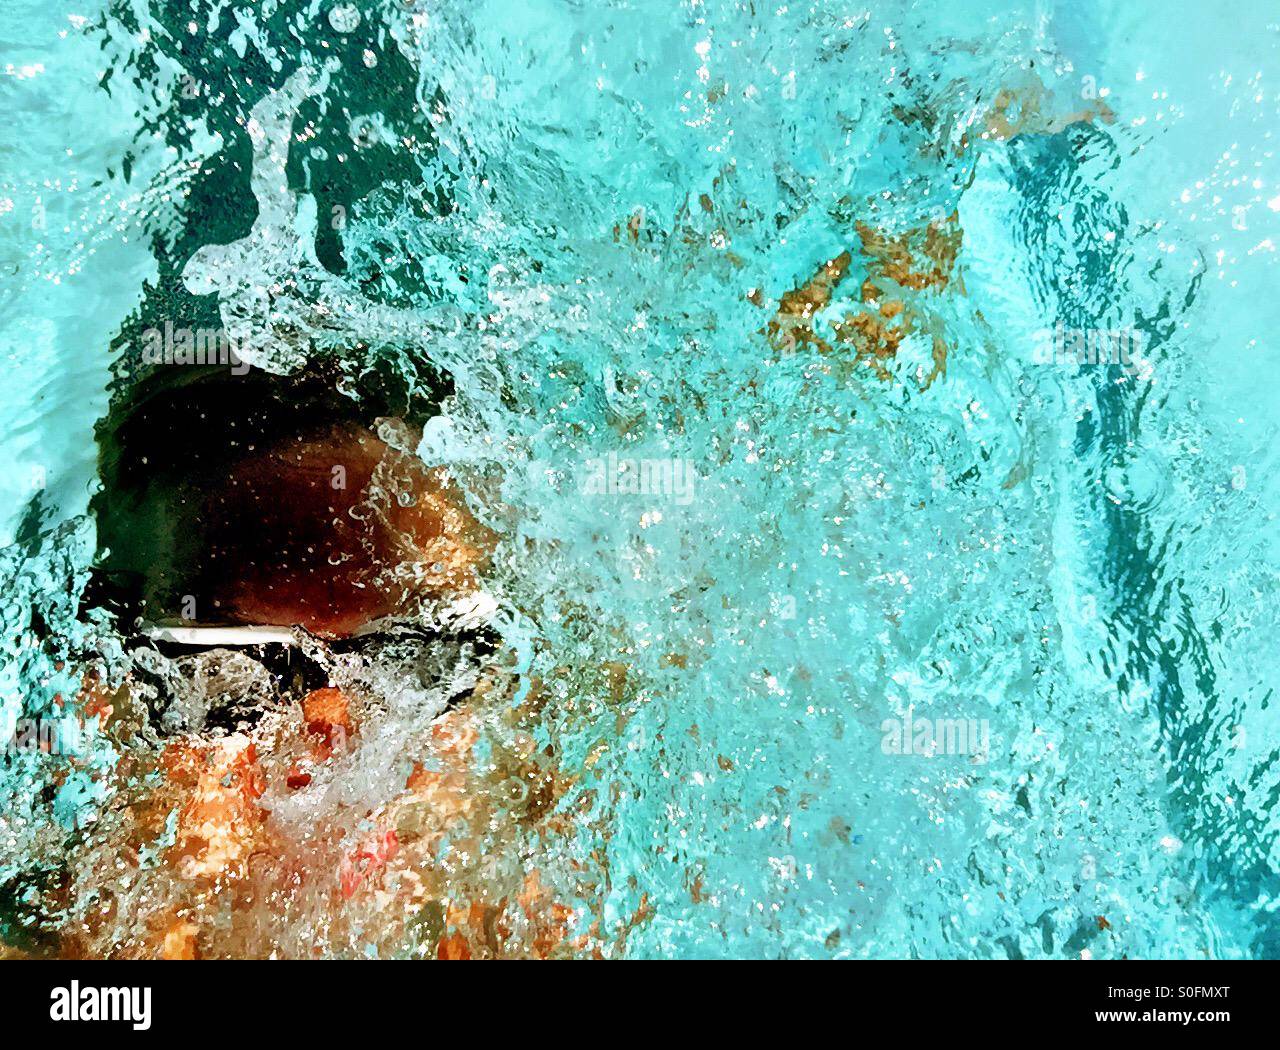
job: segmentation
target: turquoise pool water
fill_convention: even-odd
[[[561,952],[646,957],[1255,957],[1280,955],[1280,728],[1274,716],[1280,551],[1274,291],[1280,230],[1280,19],[1268,4],[1139,3],[566,3],[91,2],[76,8],[9,0],[0,16],[0,253],[3,731],[72,711],[87,666],[116,683],[139,671],[123,625],[78,606],[97,547],[89,502],[99,483],[94,427],[138,370],[142,330],[163,320],[224,330],[255,368],[284,373],[336,358],[350,376],[375,367],[413,377],[427,363],[451,375],[454,390],[415,446],[425,463],[449,468],[497,545],[483,576],[515,680],[510,705],[541,699],[519,729],[559,772],[539,815],[502,834],[460,819],[433,856],[441,871],[471,852],[494,899],[515,898],[530,867],[563,908]],[[159,720],[127,740],[91,723],[70,756],[13,748],[0,769],[0,931],[23,951],[51,950],[66,923],[109,895],[135,901],[182,890],[116,871],[117,820],[132,753],[164,748]],[[309,931],[329,954],[433,954],[453,920],[376,934],[373,916],[334,933],[321,902],[278,932],[264,916],[254,951],[291,953]],[[392,704],[376,760],[353,758],[345,797],[267,819],[323,823],[386,801],[374,766],[405,761],[430,719]],[[516,732],[497,716],[480,731],[481,766]],[[191,423],[192,457],[223,438]],[[98,944],[134,944],[122,917]]]

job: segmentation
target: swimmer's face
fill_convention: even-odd
[[[471,572],[477,552],[469,545],[470,521],[458,496],[416,458],[399,452],[358,424],[340,424],[317,436],[287,438],[232,465],[224,482],[207,493],[200,518],[204,589],[220,620],[246,624],[299,625],[326,637],[347,636],[379,618],[411,615],[424,600],[474,588]]]

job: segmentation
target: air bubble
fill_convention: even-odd
[[[329,22],[333,29],[340,33],[350,33],[358,27],[361,21],[361,15],[353,4],[338,4],[331,9],[329,15]]]

